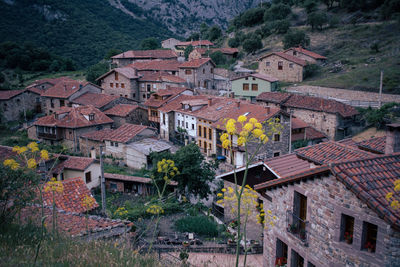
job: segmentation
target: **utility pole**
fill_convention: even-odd
[[[383,70],[381,70],[380,77],[380,81],[379,96],[379,103],[378,105],[380,105],[377,107],[381,108],[382,102],[382,96],[383,80]]]
[[[101,177],[101,189],[102,207],[102,212],[105,216],[106,212],[106,200],[105,183],[104,173],[103,156],[103,146],[100,146],[100,159]]]
[[[289,155],[292,151],[291,147],[292,131],[292,112],[294,111],[290,110],[289,115],[290,115],[289,126]]]

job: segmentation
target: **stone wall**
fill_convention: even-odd
[[[259,62],[259,67],[258,72],[262,74],[270,75],[276,78],[281,81],[292,82],[301,82],[303,79],[303,67],[299,65],[273,54],[269,56],[264,58]],[[278,62],[282,62],[283,65],[281,70],[278,69]],[[267,62],[269,62],[269,66],[267,66]]]
[[[285,55],[286,54],[297,57],[298,58],[302,59],[312,64],[316,64],[317,62],[317,60],[305,54],[301,53],[298,52],[292,49],[285,51]]]
[[[121,74],[118,74],[118,80],[115,79],[115,72],[112,72],[107,76],[102,79],[101,87],[103,88],[105,94],[112,95],[120,96],[132,99],[139,100],[138,98],[137,87],[138,89],[137,81],[133,79],[130,79],[126,77]]]
[[[189,85],[190,86],[195,88],[200,87],[208,89],[212,89],[213,87],[214,74],[213,73],[214,66],[209,62],[207,62],[200,67],[196,69],[192,68],[179,69],[179,77],[183,78]],[[185,71],[187,70],[191,70],[193,72],[190,74],[186,74]]]
[[[330,175],[319,178],[289,185],[266,191],[266,195],[272,198],[271,202],[263,197],[265,210],[270,209],[277,218],[274,226],[264,230],[264,261],[263,266],[274,266],[276,254],[276,244],[278,238],[288,246],[288,266],[290,266],[292,250],[296,251],[304,260],[305,266],[309,262],[317,266],[393,266],[400,261],[400,232],[394,232],[388,224],[382,220],[341,183],[334,176]],[[293,210],[294,195],[295,191],[307,197],[307,212],[306,219],[308,223],[307,229],[308,233],[308,247],[301,241],[287,230],[287,210]],[[370,252],[362,249],[362,234],[363,222],[368,222],[378,226],[376,252]],[[354,217],[354,236],[352,245],[340,240],[341,214]]]
[[[40,102],[36,102],[36,98],[41,96],[30,91],[26,91],[10,99],[6,100],[0,100],[0,110],[2,117],[2,122],[14,121],[19,120],[21,114],[25,111],[29,111],[31,110],[36,111]]]

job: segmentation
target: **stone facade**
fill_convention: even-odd
[[[284,53],[304,60],[310,63],[311,64],[316,64],[319,62],[316,59],[310,56],[300,52],[298,52],[293,49],[289,49],[284,52]]]
[[[31,91],[25,91],[9,99],[4,99],[0,100],[1,123],[2,122],[16,121],[20,119],[21,114],[23,117],[24,112],[29,111],[40,112],[41,110],[40,97],[41,96]]]
[[[117,128],[124,124],[128,123],[132,124],[145,125],[149,125],[148,116],[148,112],[146,109],[142,108],[137,108],[131,112],[125,117],[116,116],[112,115],[106,115],[109,117],[114,121],[113,125],[116,129]]]
[[[212,63],[208,62],[197,68],[180,68],[179,71],[179,77],[180,77],[186,81],[190,88],[198,88],[213,89],[214,85],[213,81],[214,79],[214,66]]]
[[[263,267],[275,266],[275,258],[281,256],[277,250],[277,243],[278,239],[287,245],[287,257],[288,266],[299,266],[294,263],[298,254],[303,260],[305,266],[330,266],[334,267],[345,266],[396,266],[400,261],[400,233],[391,228],[388,224],[379,218],[367,205],[362,202],[340,182],[333,175],[326,175],[321,177],[283,186],[268,190],[265,193],[270,200],[263,197],[264,209],[269,210],[277,217],[274,226],[267,228],[264,232],[264,256]],[[294,235],[288,231],[287,211],[294,211],[294,197],[296,191],[306,197],[306,215],[307,245]],[[370,223],[377,226],[376,252],[370,252],[364,249],[364,233],[365,223]],[[342,215],[353,216],[354,222],[353,243],[348,245],[343,239],[343,230],[341,230]]]
[[[170,39],[163,40],[161,43],[161,45],[163,48],[174,49],[175,47],[180,41],[174,38],[168,38]]]
[[[121,74],[117,72],[113,72],[106,76],[101,80],[101,86],[103,89],[105,94],[120,96],[138,101],[140,101],[139,90],[137,79],[130,79]]]
[[[259,64],[258,73],[269,75],[276,78],[281,81],[292,82],[301,82],[303,79],[303,66],[299,65],[294,62],[287,60],[275,54],[272,54],[266,57],[265,57],[260,60]]]

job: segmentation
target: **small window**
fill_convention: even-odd
[[[280,156],[280,152],[278,151],[279,152],[274,152],[273,155],[273,157],[279,157]]]
[[[186,128],[188,128],[188,122],[186,122]]]
[[[121,83],[121,88],[125,88],[125,87],[124,83]]]
[[[201,149],[202,142],[200,139],[198,142],[198,145]]]
[[[210,73],[213,73],[213,68],[211,68],[210,71]]]
[[[289,63],[289,68],[293,69],[293,65],[295,65],[293,63]]]
[[[86,173],[85,174],[85,178],[86,184],[90,183],[92,180],[91,176],[91,172],[90,171]]]
[[[192,124],[192,130],[194,130],[194,124]]]
[[[341,230],[340,237],[340,241],[345,242],[349,244],[351,244],[353,243],[354,223],[354,217],[343,214],[342,213],[341,220],[341,225],[340,232]]]
[[[203,67],[203,74],[205,74],[205,69]]]
[[[110,83],[110,87],[113,87],[113,83]]]
[[[118,88],[119,88],[119,83],[115,83],[115,87]]]
[[[203,127],[203,137],[206,138],[207,130],[206,132],[206,127]]]
[[[110,183],[110,189],[113,190],[117,190],[117,184],[115,183]]]
[[[367,222],[363,222],[362,242],[362,244],[361,242],[362,248],[360,249],[373,253],[376,251],[376,247],[377,233],[378,229],[376,225]]]
[[[244,83],[243,86],[243,91],[249,91],[249,84],[248,83]]]
[[[270,61],[266,62],[266,66],[269,67],[270,66],[270,62],[268,62]]]
[[[128,98],[128,95],[125,95],[125,98]]]
[[[279,61],[278,64],[278,70],[283,70],[283,61]]]
[[[245,77],[245,80],[248,80],[248,77]]]
[[[146,94],[143,94],[143,99],[146,99]]]
[[[165,114],[165,113],[163,113],[163,123],[165,126],[165,119],[166,121]]]
[[[297,55],[297,51],[293,51],[293,55],[296,56]]]
[[[178,126],[180,126],[180,120],[177,121]]]
[[[202,127],[200,126],[198,126],[198,136],[201,137]]]
[[[313,263],[309,262],[307,263],[307,267],[315,267],[315,265]]]
[[[118,72],[115,72],[115,80],[118,80],[119,77]]]
[[[93,114],[89,114],[89,121],[93,121],[94,120],[94,116],[96,115]]]
[[[258,91],[258,84],[252,84],[252,91]]]
[[[209,140],[212,140],[212,129],[209,129]]]
[[[114,142],[110,142],[110,146],[114,146]]]
[[[188,75],[192,74],[192,70],[185,70],[185,74]]]
[[[118,142],[116,142],[114,143],[115,147],[118,147]]]
[[[274,134],[274,139],[273,137],[274,142],[279,142],[280,140],[280,134]]]
[[[253,76],[252,80],[255,81],[256,80]]]
[[[300,267],[304,267],[304,258],[298,254],[295,250],[292,249],[291,252],[291,266]]]
[[[284,242],[279,239],[277,239],[276,246],[276,251],[275,266],[284,266],[287,264],[288,252],[288,246]]]

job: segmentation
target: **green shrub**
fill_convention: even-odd
[[[320,66],[315,64],[307,64],[304,68],[303,77],[304,79],[312,77],[316,75],[320,70]]]
[[[257,50],[262,48],[263,47],[260,36],[254,35],[245,40],[243,44],[243,48],[246,52],[251,53],[255,52]]]
[[[285,35],[283,40],[284,48],[285,49],[289,49],[287,48],[299,46],[306,47],[310,44],[310,39],[305,33],[305,32],[298,30],[292,30],[294,31],[290,31],[286,34]]]
[[[289,5],[285,5],[285,4],[280,3],[278,4],[273,4],[269,9],[265,11],[264,17],[264,21],[269,21],[282,20],[287,18],[291,13],[291,9]]]
[[[183,232],[193,232],[199,235],[203,236],[214,237],[218,236],[219,231],[218,230],[219,228],[217,223],[208,217],[203,215],[199,215],[201,216],[196,216],[184,217],[179,219],[175,222],[175,226],[178,231]]]
[[[229,39],[228,43],[229,47],[234,48],[236,48],[240,46],[240,41],[239,39],[235,37],[236,38],[233,38]]]

